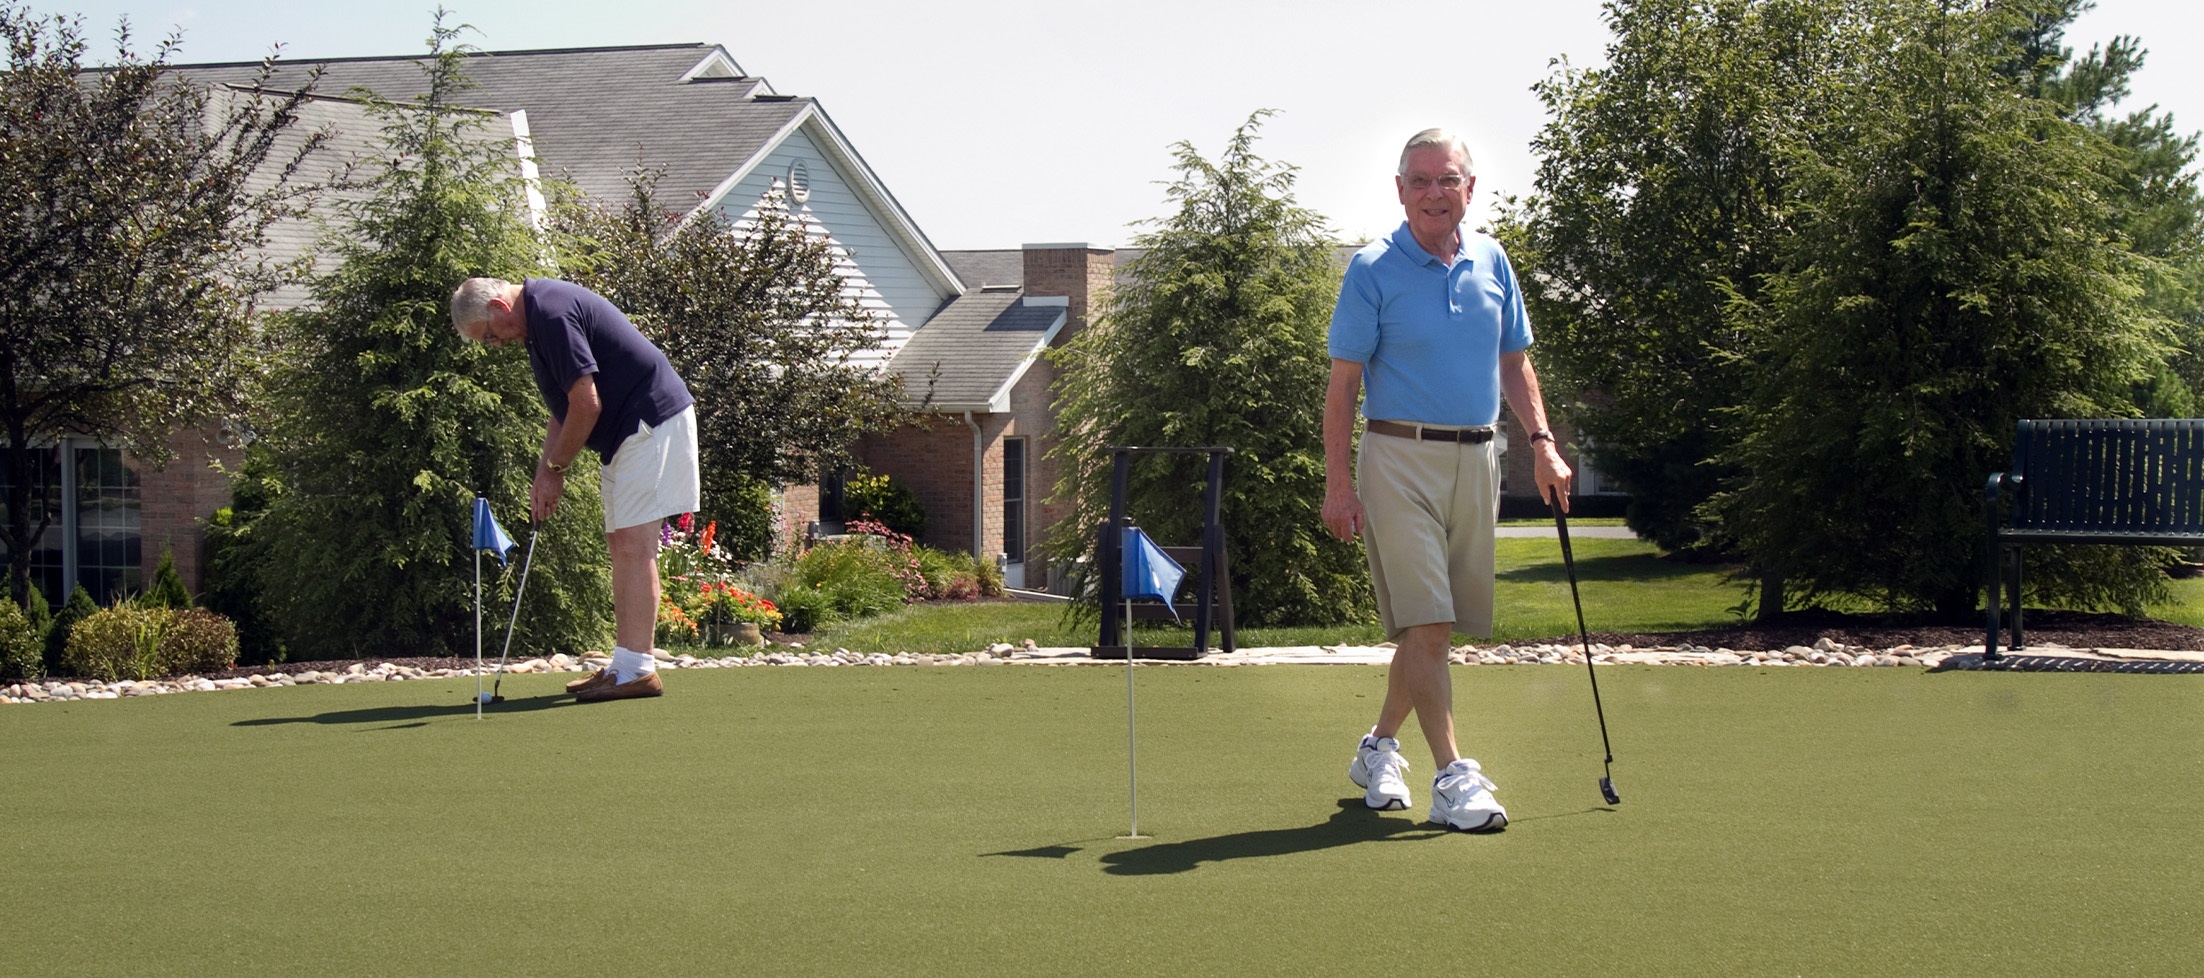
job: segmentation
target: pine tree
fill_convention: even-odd
[[[1340,281],[1335,250],[1322,217],[1293,202],[1294,167],[1261,159],[1253,148],[1264,110],[1239,127],[1216,162],[1203,158],[1189,142],[1175,146],[1178,175],[1166,194],[1179,208],[1136,239],[1143,252],[1101,317],[1055,355],[1064,372],[1056,387],[1063,439],[1054,450],[1068,476],[1057,491],[1072,507],[1043,545],[1056,560],[1090,554],[1109,507],[1110,446],[1229,446],[1222,506],[1239,625],[1319,624],[1370,619],[1375,613],[1359,546],[1331,539],[1319,520],[1324,484],[1321,429],[1322,398],[1329,367],[1325,335]],[[1173,544],[1199,542],[1207,462],[1199,456],[1142,457],[1131,471],[1130,513],[1155,539]]]
[[[424,66],[428,89],[408,105],[370,98],[371,112],[381,120],[386,163],[370,194],[347,207],[339,239],[340,268],[315,282],[313,307],[285,317],[281,329],[286,366],[271,383],[268,450],[279,466],[279,492],[245,540],[255,551],[261,610],[284,635],[291,658],[305,660],[384,654],[455,656],[474,649],[472,498],[485,495],[521,547],[529,546],[527,495],[546,416],[522,350],[496,350],[461,339],[450,324],[447,301],[455,285],[469,276],[494,275],[516,281],[543,272],[543,248],[528,222],[523,187],[502,144],[484,134],[485,114],[453,103],[465,80],[462,48],[439,17]],[[516,648],[572,652],[601,646],[611,606],[595,479],[579,471],[567,481],[566,497],[536,546]],[[521,553],[510,568],[486,576],[490,606],[512,602]]]

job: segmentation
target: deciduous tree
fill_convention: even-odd
[[[260,257],[267,228],[296,209],[315,187],[296,168],[320,144],[317,135],[281,142],[294,125],[306,91],[269,92],[256,85],[212,91],[178,83],[168,70],[180,43],[172,34],[144,58],[130,52],[127,21],[119,27],[113,65],[89,68],[81,18],[45,17],[10,1],[0,4],[0,37],[9,59],[0,76],[0,285],[0,466],[4,468],[6,519],[1,527],[11,597],[25,599],[32,546],[51,517],[31,498],[36,472],[53,457],[39,445],[59,434],[87,434],[119,440],[141,459],[164,461],[174,431],[234,416],[249,362],[251,302],[283,272]]]

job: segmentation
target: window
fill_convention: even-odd
[[[56,607],[66,600],[74,585],[81,583],[101,606],[143,589],[140,481],[135,467],[126,463],[119,449],[103,447],[89,439],[70,438],[35,450],[29,506],[31,526],[50,521],[34,543],[30,569],[32,580]],[[5,506],[5,473],[0,473],[0,508]],[[5,541],[0,539],[0,559],[5,557]]]
[[[1017,564],[1024,563],[1026,544],[1026,456],[1027,438],[1005,438],[1003,444],[1003,539],[1002,548],[1007,562]]]

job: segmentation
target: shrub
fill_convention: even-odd
[[[150,679],[161,673],[160,650],[162,633],[174,613],[166,609],[141,608],[125,603],[94,613],[77,622],[68,637],[61,662],[64,674],[112,681],[123,678]]]
[[[790,586],[782,591],[776,604],[782,616],[781,630],[786,633],[801,634],[813,632],[819,625],[836,619],[830,597],[824,591],[808,586]]]
[[[79,583],[73,589],[46,635],[44,658],[47,673],[68,672],[64,665],[67,642],[76,625],[101,610],[86,589]]]
[[[12,599],[0,596],[0,679],[37,679],[43,676],[43,643],[32,621]]]
[[[172,550],[165,549],[149,589],[138,600],[139,606],[152,608],[183,609],[193,607],[193,601],[175,567]]]
[[[926,597],[939,600],[974,600],[978,598],[999,596],[1004,592],[1001,572],[992,561],[975,558],[960,552],[942,551],[923,546],[915,546],[912,551],[927,585]]]
[[[236,665],[239,652],[238,630],[228,618],[208,611],[188,608],[174,612],[161,636],[158,659],[163,675],[224,671]]]
[[[901,606],[907,597],[906,578],[922,581],[909,554],[893,552],[884,540],[857,536],[816,546],[797,559],[792,580],[783,593],[811,588],[822,592],[835,613],[844,617],[863,617]]]
[[[225,670],[235,664],[239,650],[235,625],[221,615],[198,609],[178,610],[125,602],[85,617],[71,633],[60,664],[66,674],[112,681],[125,678],[141,680],[191,673]]]
[[[928,520],[923,507],[911,491],[884,475],[853,477],[846,482],[844,491],[845,511],[860,514],[860,518],[883,524],[892,531],[914,538],[922,536]],[[861,532],[853,524],[850,532]]]

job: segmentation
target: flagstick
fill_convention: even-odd
[[[475,594],[476,613],[475,630],[475,651],[476,667],[474,671],[477,681],[477,694],[475,698],[478,720],[482,718],[483,711],[481,674],[480,669],[482,662],[482,620],[480,562],[480,547],[475,547],[474,552]]]
[[[1134,685],[1134,650],[1132,632],[1132,618],[1130,597],[1124,600],[1125,616],[1124,638],[1127,665],[1128,743],[1129,790],[1131,810],[1129,834],[1121,838],[1132,839],[1146,838],[1138,832],[1137,770],[1136,756],[1137,742],[1135,731]]]

